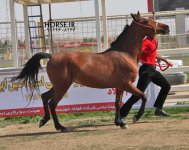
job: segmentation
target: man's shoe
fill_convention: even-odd
[[[161,109],[156,109],[154,114],[157,116],[160,116],[167,117],[171,115],[167,113]]]

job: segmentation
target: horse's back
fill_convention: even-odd
[[[53,54],[47,65],[47,72],[49,76],[50,80],[54,80],[54,81],[58,82],[58,80],[62,80],[67,77],[71,78],[74,82],[82,84],[86,86],[98,88],[103,88],[114,87],[118,84],[123,84],[121,83],[124,79],[126,83],[127,81],[128,80],[135,80],[130,78],[136,78],[135,75],[135,70],[133,62],[127,54],[122,54],[118,52],[97,53],[77,52],[61,52],[59,53]]]

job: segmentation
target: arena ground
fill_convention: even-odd
[[[133,124],[132,121],[131,114],[127,120],[129,127],[127,130],[121,129],[113,124],[114,119],[113,115],[109,116],[105,115],[106,116],[83,117],[79,117],[72,119],[66,119],[62,121],[65,126],[69,127],[70,131],[66,133],[57,132],[54,128],[52,119],[48,124],[42,128],[38,128],[38,122],[25,124],[16,122],[10,122],[4,121],[1,117],[0,126],[0,150],[68,150],[126,150],[130,149],[139,150],[172,150],[179,149],[189,150],[189,112],[183,112],[181,113],[177,113],[172,115],[172,117],[166,118],[145,115],[138,124]]]

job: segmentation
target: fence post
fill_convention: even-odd
[[[28,16],[27,5],[23,5],[24,20],[24,24],[25,38],[26,52],[26,59],[29,59],[31,56],[30,43],[29,39],[29,35],[28,28],[29,30],[28,21]]]
[[[97,46],[97,50],[98,52],[102,52],[101,39],[100,23],[100,21],[99,8],[99,4],[98,0],[94,0],[95,9],[96,23],[96,32]]]
[[[107,23],[106,8],[106,0],[101,0],[102,6],[102,12],[103,26],[103,33],[104,37],[103,35],[104,41],[104,45],[103,49],[105,50],[109,47],[108,40],[108,30]]]
[[[186,36],[184,35],[185,31],[185,15],[183,14],[176,14],[176,18],[175,20],[176,24],[175,22],[176,26],[176,34],[179,34],[179,36],[177,35],[176,37],[177,43],[179,47],[185,47],[186,45]],[[183,10],[185,9],[183,8],[176,8],[176,11]],[[180,34],[183,34],[181,37]]]
[[[18,51],[17,42],[16,27],[15,12],[14,4],[14,0],[9,0],[10,10],[11,26],[11,34],[12,44],[13,60],[13,65],[14,67],[18,67]]]

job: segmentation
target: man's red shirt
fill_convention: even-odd
[[[142,47],[142,51],[140,59],[141,62],[145,64],[155,65],[156,58],[157,52],[157,42],[156,38],[150,39],[151,38],[147,38],[143,40]]]

